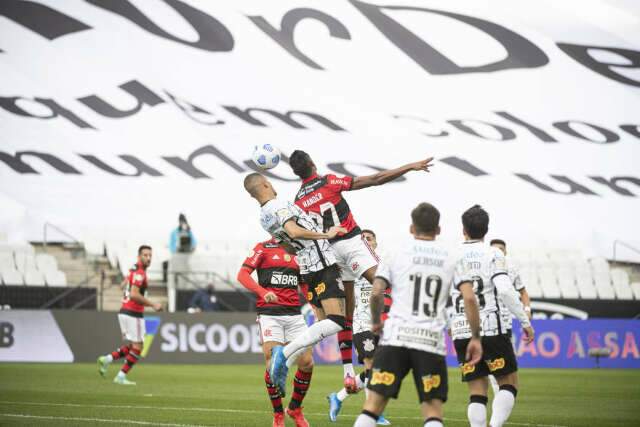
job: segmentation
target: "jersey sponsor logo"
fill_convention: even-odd
[[[499,358],[493,360],[485,361],[490,371],[493,372],[497,370],[503,369],[505,366],[505,359],[503,358]]]
[[[469,363],[465,363],[461,365],[462,374],[465,375],[472,373],[475,371],[475,365],[470,365]]]
[[[340,178],[329,179],[329,183],[333,185],[341,185],[345,184],[346,181],[344,179]]]
[[[429,392],[433,389],[435,389],[439,387],[441,383],[441,379],[440,375],[429,375],[422,377],[422,379],[424,392],[428,393]]]
[[[294,275],[283,274],[279,272],[273,272],[272,274],[270,283],[273,285],[281,285],[294,287],[298,287],[298,277]]]
[[[375,385],[379,384],[389,386],[395,382],[395,374],[389,372],[383,371],[373,372],[371,380],[371,385]]]
[[[363,347],[366,352],[373,352],[375,349],[375,345],[373,340],[369,338],[363,341]]]
[[[315,288],[316,294],[319,296],[326,291],[326,286],[324,282],[320,282]]]
[[[319,193],[312,196],[308,199],[302,202],[303,206],[303,207],[307,208],[323,199],[323,197],[322,193]]]

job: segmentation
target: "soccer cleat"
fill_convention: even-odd
[[[359,391],[357,387],[356,381],[354,377],[348,374],[344,377],[344,387],[347,393],[350,394],[354,394],[358,392]]]
[[[342,403],[338,398],[336,393],[332,393],[326,397],[329,403],[329,418],[331,422],[336,422],[341,409]]]
[[[104,356],[100,356],[97,360],[98,370],[99,374],[105,379],[108,367],[108,362],[107,364],[106,359]]]
[[[272,426],[275,427],[285,427],[285,423],[284,414],[283,412],[275,412],[273,418],[273,422]]]
[[[309,427],[309,423],[308,422],[305,418],[302,412],[302,407],[299,407],[293,410],[288,408],[286,410],[287,415],[293,419],[296,427]]]
[[[378,418],[376,422],[377,425],[382,425],[387,426],[391,425],[391,422],[387,420],[384,416],[384,414],[381,414]]]
[[[115,384],[124,385],[136,385],[136,382],[130,381],[124,376],[117,375],[114,379],[113,381]]]
[[[269,370],[270,378],[277,387],[281,397],[285,397],[286,393],[286,382],[288,371],[286,364],[286,359],[283,353],[283,346],[274,346],[272,350]]]

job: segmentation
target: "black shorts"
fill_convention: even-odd
[[[491,374],[497,377],[503,376],[517,371],[517,361],[513,347],[510,338],[506,335],[498,335],[496,336],[487,336],[481,338],[483,353],[482,360],[475,366],[468,366],[466,362],[466,351],[469,339],[454,340],[454,346],[456,351],[457,357],[462,373],[462,381],[467,382],[479,378],[485,377]]]
[[[378,344],[379,336],[375,335],[370,331],[365,331],[353,335],[353,343],[356,349],[357,354],[359,363],[363,363],[365,358],[372,359]]]
[[[325,299],[334,298],[345,298],[344,287],[340,276],[340,272],[336,263],[319,271],[302,275],[302,281],[308,284],[308,291],[307,300],[316,307],[321,308],[321,301]]]
[[[423,402],[438,399],[446,403],[448,391],[448,381],[446,361],[444,356],[418,350],[394,346],[380,346],[376,351],[373,364],[373,369],[369,383],[368,388],[387,398],[398,398],[402,381],[409,371],[413,371],[414,382],[418,393],[419,402]]]

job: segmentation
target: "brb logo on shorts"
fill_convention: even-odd
[[[490,371],[493,372],[497,370],[501,369],[505,367],[505,359],[503,358],[499,358],[492,361],[488,361],[486,362],[488,366]]]
[[[462,374],[464,375],[469,374],[475,371],[475,365],[471,365],[467,363],[465,363],[461,365]]]
[[[10,347],[14,344],[15,340],[13,334],[15,328],[12,323],[6,322],[0,322],[0,348],[6,348]]]
[[[371,384],[374,385],[380,384],[388,386],[394,383],[395,379],[395,375],[393,373],[382,371],[378,371],[380,372],[373,372],[372,378],[371,380]]]
[[[316,286],[315,289],[317,295],[319,296],[326,291],[326,286],[324,282],[322,282]]]
[[[441,383],[441,379],[440,375],[429,375],[422,377],[424,392],[429,392],[433,389],[435,389],[439,387]]]

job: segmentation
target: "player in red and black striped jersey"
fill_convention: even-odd
[[[157,311],[162,310],[162,304],[154,303],[145,297],[148,283],[146,271],[151,262],[152,256],[152,250],[150,246],[143,245],[138,248],[138,259],[135,265],[130,269],[125,284],[123,301],[118,317],[120,327],[125,344],[114,352],[98,358],[98,371],[104,377],[107,371],[108,365],[113,361],[125,357],[125,362],[118,374],[114,379],[114,383],[125,385],[136,385],[127,379],[127,374],[140,359],[143,347],[146,330],[143,315],[145,307],[151,307]]]
[[[316,219],[326,230],[333,226],[339,225],[346,229],[345,233],[330,240],[340,269],[346,296],[346,314],[347,328],[337,334],[343,363],[345,388],[353,393],[357,391],[354,370],[352,364],[352,334],[350,326],[354,308],[354,298],[353,285],[355,280],[361,277],[373,283],[379,259],[373,250],[361,236],[361,230],[357,224],[347,202],[341,194],[345,191],[353,191],[384,184],[398,178],[411,171],[429,171],[433,158],[407,164],[393,170],[384,170],[372,175],[356,177],[318,174],[316,166],[308,154],[303,151],[297,150],[292,153],[289,163],[294,173],[302,179],[302,185],[295,198],[296,205]]]
[[[264,355],[266,362],[265,382],[274,412],[273,427],[284,427],[284,416],[281,396],[270,376],[269,369],[272,347],[279,345],[284,345],[297,337],[307,329],[305,320],[301,313],[301,302],[299,296],[299,286],[306,293],[301,282],[300,269],[294,256],[286,252],[275,240],[271,240],[257,244],[243,263],[237,277],[239,282],[257,295],[256,306]],[[286,412],[295,422],[297,426],[309,426],[303,414],[301,404],[310,385],[313,367],[312,349],[308,347],[296,360],[298,368],[293,381],[294,390]],[[257,269],[258,283],[254,281],[250,274]]]

